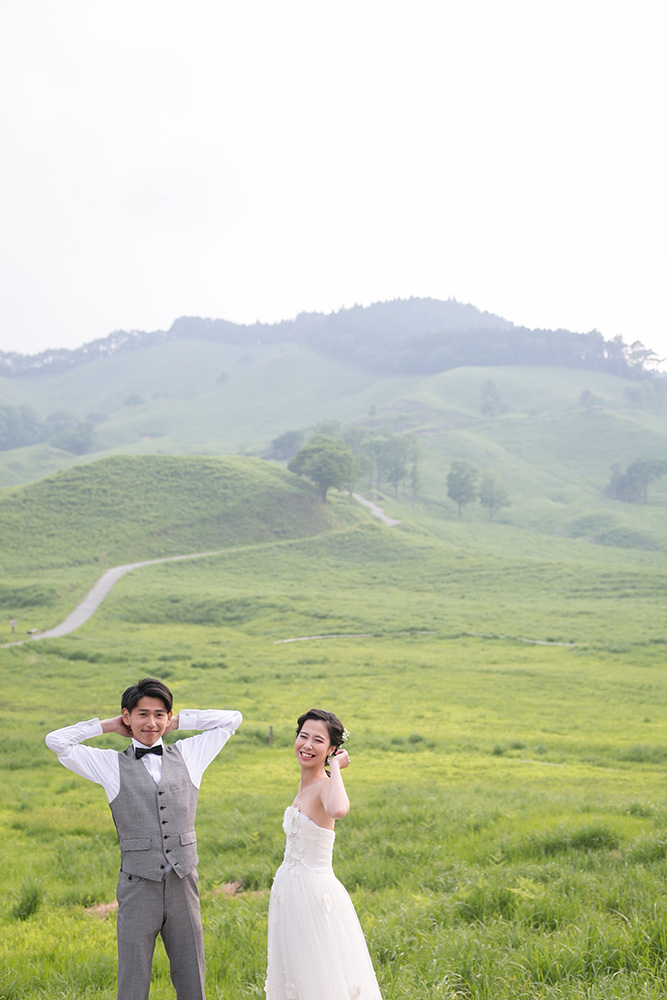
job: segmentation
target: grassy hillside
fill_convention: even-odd
[[[61,408],[71,408],[82,421],[92,412],[106,418],[97,427],[99,449],[134,447],[153,454],[158,447],[164,451],[226,453],[265,448],[272,438],[284,430],[313,424],[332,415],[347,421],[365,413],[370,405],[392,398],[416,380],[404,378],[379,379],[373,373],[329,359],[315,351],[290,345],[238,347],[196,340],[167,342],[154,348],[139,348],[134,353],[99,360],[64,373],[46,373],[0,380],[0,401],[13,405],[28,403],[43,417]],[[140,397],[144,402],[135,406],[125,404],[132,397]]]
[[[545,534],[561,534],[602,544],[662,550],[667,546],[667,476],[651,485],[648,505],[623,504],[603,496],[613,462],[625,467],[634,460],[667,456],[667,409],[637,406],[631,391],[638,387],[623,379],[593,372],[548,368],[458,368],[438,375],[380,379],[368,370],[337,362],[311,349],[288,344],[237,346],[194,340],[178,340],[97,361],[65,373],[48,373],[0,381],[0,400],[33,405],[43,416],[62,407],[73,407],[81,420],[92,412],[98,413],[96,453],[75,456],[44,444],[0,453],[0,484],[7,485],[36,480],[57,469],[88,464],[105,454],[144,456],[188,454],[226,455],[239,452],[262,457],[275,437],[288,430],[307,431],[326,418],[339,421],[345,430],[356,423],[372,434],[387,429],[414,434],[420,453],[418,503],[435,517],[455,518],[456,508],[447,497],[446,479],[452,460],[463,458],[502,480],[512,503],[498,514],[498,521]],[[494,418],[481,413],[482,386],[492,378],[501,402]],[[483,521],[485,512],[478,506],[466,509],[465,518]],[[586,392],[594,403],[587,408],[580,401]],[[133,405],[126,401],[134,397],[144,401]]]
[[[509,491],[512,505],[499,513],[497,520],[546,534],[563,534],[604,544],[663,550],[667,545],[667,476],[651,485],[648,505],[623,504],[602,495],[614,462],[624,467],[637,458],[663,458],[667,453],[667,412],[628,408],[623,380],[588,373],[536,370],[498,369],[492,373],[503,406],[498,416],[485,419],[479,411],[480,388],[489,375],[488,369],[464,369],[436,376],[405,399],[403,422],[415,428],[422,451],[420,494],[426,507],[451,517],[457,513],[447,494],[446,480],[452,459],[465,459],[483,471],[494,472]],[[595,409],[588,411],[580,404],[581,393],[588,388],[599,401]],[[484,519],[484,510],[474,506],[466,510],[466,519]],[[442,419],[435,405],[439,402],[446,414]]]
[[[86,910],[114,899],[118,850],[102,790],[64,770],[42,745],[45,731],[68,722],[116,713],[119,693],[140,675],[162,675],[174,689],[177,706],[237,707],[245,722],[203,779],[198,821],[209,996],[214,1000],[262,997],[268,891],[284,847],[280,819],[297,786],[291,748],[294,717],[312,704],[336,709],[351,732],[350,815],[337,825],[335,871],[353,894],[386,1000],[517,1000],[660,999],[664,993],[667,935],[664,781],[665,748],[664,597],[667,573],[661,553],[594,546],[561,536],[541,537],[511,525],[432,518],[427,510],[403,508],[403,524],[388,530],[340,497],[298,538],[302,512],[274,534],[240,508],[252,502],[265,515],[260,485],[289,499],[293,479],[261,462],[160,459],[116,459],[72,471],[67,491],[59,494],[61,476],[25,490],[41,495],[41,518],[67,526],[65,497],[80,521],[89,557],[109,520],[96,511],[103,483],[124,482],[109,546],[118,556],[171,544],[172,534],[154,535],[164,521],[202,542],[214,529],[207,509],[189,504],[186,477],[156,475],[177,461],[193,472],[217,469],[207,500],[220,493],[219,519],[236,523],[243,537],[206,560],[147,567],[121,579],[95,616],[73,636],[0,650],[3,796],[0,806],[0,857],[6,884],[0,903],[0,995],[10,1000],[114,1000],[115,917]],[[158,946],[151,998],[173,998],[164,952]],[[42,536],[41,561],[57,567],[65,549],[60,532]],[[41,579],[32,549],[24,566],[16,548],[11,571]],[[243,506],[225,490],[225,476],[242,478]],[[76,583],[81,568],[61,566],[62,580]],[[158,501],[133,490],[133,481],[150,489]],[[95,743],[123,747],[112,735]]]
[[[302,537],[368,518],[367,512],[354,504],[322,505],[310,485],[275,466],[252,459],[151,456],[139,458],[118,456],[65,470],[34,484],[0,491],[0,537],[4,540],[0,552],[0,602],[5,620],[14,617],[43,628],[61,619],[86,588],[109,566],[142,560]]]

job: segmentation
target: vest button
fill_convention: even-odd
[[[166,849],[164,854],[171,853],[170,849]]]
[[[165,867],[165,865],[160,865],[160,869],[164,869]]]

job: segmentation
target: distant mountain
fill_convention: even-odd
[[[118,331],[74,350],[52,349],[30,357],[14,352],[0,352],[0,375],[7,377],[48,371],[63,372],[86,363],[175,340],[194,339],[229,345],[270,346],[289,343],[317,350],[333,358],[383,374],[400,375],[425,375],[471,365],[484,366],[533,365],[594,370],[627,378],[643,378],[654,355],[639,343],[627,346],[619,336],[607,342],[597,330],[584,334],[561,330],[534,330],[517,326],[503,318],[452,299],[445,301],[427,298],[412,298],[343,309],[330,314],[302,313],[294,319],[272,324],[236,324],[225,320],[188,317],[177,319],[168,331]]]

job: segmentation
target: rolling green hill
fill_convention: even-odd
[[[192,338],[172,340],[101,359],[61,372],[45,372],[0,379],[0,400],[13,407],[30,406],[43,418],[68,407],[79,420],[95,420],[95,451],[79,456],[44,443],[0,453],[0,487],[34,481],[57,470],[93,462],[106,455],[269,455],[271,441],[288,430],[307,433],[324,420],[338,421],[344,434],[355,426],[369,434],[388,432],[412,434],[419,451],[419,483],[414,500],[434,517],[449,518],[457,513],[447,494],[446,477],[453,459],[464,459],[500,478],[512,502],[496,516],[501,522],[547,534],[563,534],[604,544],[661,549],[667,545],[667,476],[652,484],[648,504],[620,503],[603,496],[612,464],[667,457],[667,409],[651,389],[612,375],[566,368],[493,367],[458,368],[432,375],[380,376],[367,368],[336,360],[306,345],[284,343],[239,345]],[[500,402],[495,417],[482,414],[482,388],[492,378]],[[464,516],[481,521],[485,515],[480,507],[469,507]],[[380,493],[404,504],[404,489],[395,498],[385,482]],[[361,479],[358,488],[363,492],[369,484]]]
[[[370,516],[356,504],[322,505],[310,485],[274,465],[243,457],[215,458],[155,456],[134,457],[118,456],[64,470],[37,483],[0,491],[0,603],[6,619],[17,616],[45,628],[60,621],[106,568],[135,561],[299,538],[362,521]]]

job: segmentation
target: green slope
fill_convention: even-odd
[[[453,459],[465,459],[481,470],[495,473],[511,495],[511,505],[496,516],[500,522],[545,533],[568,534],[605,543],[654,548],[667,548],[667,476],[651,484],[648,504],[622,504],[603,496],[613,462],[624,467],[637,458],[661,459],[667,455],[667,412],[635,409],[626,403],[627,381],[609,376],[564,370],[500,368],[491,373],[501,399],[501,414],[487,419],[480,412],[481,385],[490,377],[488,368],[457,369],[429,379],[392,408],[416,434],[422,453],[420,495],[425,506],[447,517],[457,516],[454,504],[447,497],[447,476]],[[589,412],[579,403],[582,392],[588,388],[600,402]],[[474,505],[464,515],[467,519],[482,520],[486,514]]]
[[[338,509],[319,503],[311,485],[274,466],[244,457],[219,458],[153,456],[144,458],[114,457],[65,471],[40,482],[0,493],[0,534],[3,544],[0,569],[6,574],[17,568],[30,570],[58,566],[75,566],[91,560],[105,565],[269,540],[307,536],[331,529],[339,520]],[[358,508],[349,504],[349,519]]]
[[[667,476],[651,486],[649,506],[614,503],[603,496],[612,463],[667,456],[667,410],[633,407],[627,391],[637,387],[626,380],[593,372],[548,368],[459,368],[433,376],[379,378],[368,370],[337,362],[314,350],[289,344],[232,346],[194,339],[173,341],[83,365],[71,371],[0,380],[0,400],[15,405],[30,403],[43,416],[65,406],[74,409],[81,420],[93,411],[107,416],[97,427],[97,447],[102,450],[80,457],[41,444],[0,454],[0,486],[33,481],[61,468],[89,463],[104,455],[265,454],[272,439],[287,430],[308,430],[324,419],[336,419],[346,427],[357,422],[373,433],[385,427],[414,434],[420,449],[419,503],[440,517],[453,518],[457,512],[447,497],[446,477],[452,460],[462,458],[500,477],[513,503],[498,514],[499,521],[546,533],[568,534],[606,543],[658,548],[667,546]],[[481,389],[492,378],[502,402],[498,416],[486,419],[481,412]],[[586,390],[595,398],[595,407],[586,410],[580,400]],[[485,512],[470,507],[465,517],[482,520]],[[137,405],[126,404],[133,395],[145,401]]]
[[[140,458],[118,456],[65,470],[38,483],[0,491],[0,608],[5,619],[19,617],[22,630],[33,626],[43,629],[61,621],[106,568],[135,561],[306,537],[368,519],[367,511],[355,504],[322,505],[309,485],[277,467],[254,459],[151,456]]]

